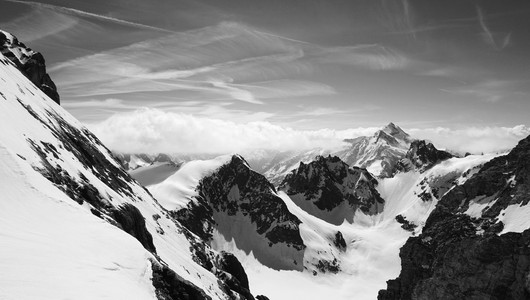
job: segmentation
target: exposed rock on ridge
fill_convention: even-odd
[[[217,171],[201,180],[197,189],[199,196],[194,201],[190,201],[187,207],[176,212],[175,217],[190,230],[207,241],[211,241],[215,230],[224,236],[227,240],[234,239],[239,248],[247,252],[253,251],[256,258],[269,267],[279,269],[302,269],[304,246],[298,226],[301,222],[296,216],[289,212],[285,203],[276,194],[275,188],[267,181],[265,177],[251,170],[245,160],[238,155],[234,155],[230,162],[220,167]]]
[[[407,152],[404,158],[399,161],[396,167],[397,170],[405,172],[412,170],[418,170],[422,172],[432,167],[438,163],[444,160],[449,159],[453,157],[450,153],[436,149],[432,143],[428,143],[424,140],[416,140],[411,143],[410,148]]]
[[[371,176],[369,172],[364,169],[355,167],[351,168],[337,157],[327,156],[329,157],[317,156],[315,160],[308,164],[300,163],[299,167],[286,176],[279,188],[286,192],[300,207],[308,212],[333,224],[340,225],[345,219],[351,222],[357,209],[368,215],[380,213],[384,205],[384,201],[376,190],[377,180]]]
[[[47,73],[46,70],[45,60],[41,53],[34,51],[27,47],[15,37],[9,33],[0,30],[0,52],[12,61],[19,70],[34,84],[41,89],[44,93],[58,104],[60,104],[60,98],[55,84]]]
[[[518,205],[519,209],[525,209],[530,199],[530,136],[520,142],[508,155],[496,158],[485,164],[481,170],[463,184],[454,188],[443,197],[429,217],[421,235],[409,239],[401,249],[402,271],[398,278],[388,281],[387,289],[379,292],[379,299],[530,299],[530,229],[519,228],[522,232],[510,232],[498,235],[503,231],[505,225],[501,220],[509,206]],[[477,207],[477,203],[485,204],[481,210],[471,213],[470,208]]]

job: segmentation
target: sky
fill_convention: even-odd
[[[390,122],[396,123],[414,136],[433,140],[438,147],[474,152],[498,151],[514,146],[517,141],[529,134],[530,90],[530,2],[523,0],[484,1],[448,0],[164,0],[54,0],[36,1],[0,0],[0,28],[10,32],[46,58],[48,71],[58,87],[62,105],[101,137],[111,148],[127,152],[220,152],[262,147],[282,150],[335,144],[342,139],[371,133]]]

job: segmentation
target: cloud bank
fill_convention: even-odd
[[[512,127],[493,127],[489,126],[483,127],[470,127],[459,129],[453,129],[442,127],[419,129],[411,129],[407,131],[415,138],[427,139],[433,142],[437,147],[457,151],[461,153],[469,152],[475,154],[507,151],[514,147],[518,141],[530,135],[530,128],[524,125],[519,125]]]
[[[335,149],[344,146],[343,139],[372,135],[379,127],[355,128],[340,130],[329,129],[313,130],[300,130],[276,125],[266,121],[240,123],[180,113],[167,112],[155,109],[141,109],[133,112],[117,114],[102,122],[88,126],[112,149],[120,152],[135,153],[177,153],[218,154],[240,152],[257,149],[285,151],[292,150],[301,150],[314,148]],[[530,128],[523,125],[512,127],[471,127],[460,129],[453,129],[441,127],[418,129],[404,129],[415,138],[428,139],[438,147],[461,152],[482,153],[504,151],[513,147],[520,140],[530,134]]]
[[[132,153],[151,153],[155,152],[176,153],[230,153],[256,149],[277,150],[283,151],[290,150],[308,149],[316,147],[329,148],[335,148],[343,145],[342,139],[374,133],[378,128],[362,128],[343,130],[335,130],[327,129],[312,131],[297,130],[272,124],[268,122],[257,122],[239,123],[179,113],[164,112],[156,109],[142,109],[131,113],[119,114],[113,116],[101,123],[89,126],[103,142],[116,151]]]

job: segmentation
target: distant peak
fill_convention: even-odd
[[[396,125],[392,122],[391,122],[381,130],[388,134],[393,135],[400,133],[402,133],[406,134],[400,127]]]
[[[396,125],[392,122],[390,122],[390,123],[381,129],[380,131],[376,132],[376,136],[380,136],[381,132],[386,133],[386,134],[399,140],[410,142],[409,140],[410,138],[409,134],[404,131],[403,129]]]

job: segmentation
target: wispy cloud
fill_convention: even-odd
[[[511,95],[517,94],[515,87],[521,82],[517,81],[505,80],[491,79],[486,79],[477,83],[469,84],[456,88],[452,89],[443,89],[443,91],[454,94],[462,96],[463,99],[470,98],[480,100],[485,102],[494,103],[500,101],[505,98]]]
[[[477,16],[480,27],[482,31],[481,35],[486,44],[487,44],[496,50],[502,50],[509,46],[511,42],[511,33],[495,33],[491,31],[489,27],[486,23],[485,17],[481,8],[477,5]]]
[[[334,93],[333,88],[324,84],[303,80],[283,79],[298,75],[309,74],[314,70],[311,63],[305,59],[304,50],[291,42],[270,34],[265,34],[235,23],[223,23],[219,25],[175,34],[160,38],[146,41],[79,58],[55,65],[50,70],[58,81],[62,83],[62,93],[67,97],[92,97],[126,93],[183,91],[200,92],[205,100],[230,99],[256,104],[263,104],[263,99],[278,97],[296,97],[304,95],[316,95]]]
[[[60,33],[75,26],[79,23],[79,20],[70,16],[47,9],[38,9],[34,8],[28,13],[8,22],[0,24],[2,29],[16,34],[19,38],[23,38],[24,42],[29,42]],[[22,2],[15,1],[18,3],[24,3]]]
[[[172,31],[161,28],[151,26],[135,22],[120,19],[108,16],[93,13],[67,7],[30,1],[8,0],[2,0],[4,1],[23,4],[30,5],[42,9],[42,8],[59,12],[65,14],[75,15],[87,17],[94,18],[120,24],[134,27],[144,29],[149,29],[158,31],[171,32]]]
[[[330,63],[334,63],[344,65],[348,65],[360,67],[366,69],[378,71],[391,70],[397,70],[404,69],[409,66],[410,60],[404,55],[390,48],[378,45],[359,45],[357,46],[334,47],[322,49],[320,53],[317,55],[319,62]]]

